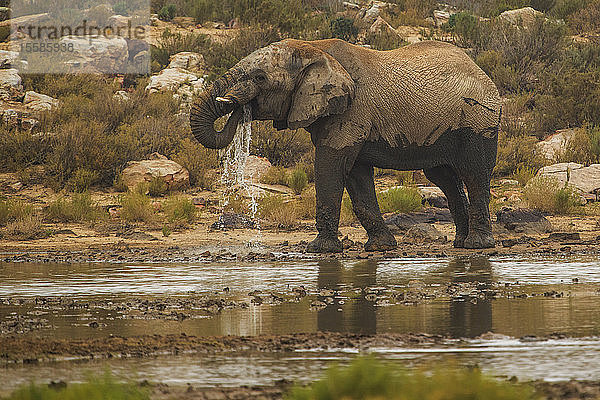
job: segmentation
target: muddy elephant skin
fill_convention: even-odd
[[[364,248],[370,251],[393,249],[398,245],[382,219],[375,193],[373,167],[407,170],[423,169],[426,176],[446,194],[456,228],[455,247],[476,248],[494,247],[489,212],[491,174],[496,162],[498,128],[501,112],[501,101],[495,85],[462,50],[450,44],[428,41],[389,51],[376,51],[337,40],[303,41],[288,39],[257,50],[238,63],[195,100],[190,117],[192,133],[207,148],[224,148],[231,142],[244,104],[251,104],[254,120],[272,120],[277,129],[307,128],[316,147],[315,172],[317,201],[316,224],[319,234],[306,250],[313,252],[341,252],[342,246],[337,235],[342,194],[346,188],[352,200],[353,210],[370,237]],[[222,132],[214,131],[214,120],[233,111]],[[463,188],[465,184],[468,191],[468,198]]]

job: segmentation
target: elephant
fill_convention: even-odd
[[[388,51],[378,51],[336,39],[309,41],[286,39],[256,50],[240,61],[194,99],[190,113],[191,134],[206,148],[222,149],[231,142],[245,105],[251,105],[253,120],[273,120],[273,126],[278,129],[304,128],[310,133],[315,149],[316,222],[318,235],[307,247],[307,252],[334,253],[343,251],[338,235],[340,208],[344,189],[348,191],[354,212],[367,233],[366,251],[383,251],[397,248],[397,242],[381,215],[374,186],[374,167],[399,170],[422,170],[427,178],[445,193],[456,228],[454,247],[474,249],[495,247],[489,212],[491,176],[496,162],[498,135],[502,107],[498,90],[490,78],[460,49],[452,44],[435,41],[425,41]],[[215,120],[231,113],[222,131],[217,132],[214,127]]]

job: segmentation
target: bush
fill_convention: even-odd
[[[316,189],[314,185],[311,185],[303,191],[300,197],[297,207],[298,217],[304,219],[314,219],[316,212]]]
[[[289,167],[293,166],[310,153],[313,148],[309,133],[303,129],[293,130],[283,130],[279,131],[270,126],[270,123],[262,122],[252,122],[253,139],[251,145],[251,153],[267,158],[273,165]]]
[[[411,371],[393,364],[380,362],[372,358],[359,358],[346,367],[334,366],[327,371],[325,377],[313,383],[307,387],[299,387],[293,388],[287,398],[291,400],[352,399],[387,399],[410,400],[435,399],[452,400],[477,399],[494,400],[519,400],[536,399],[533,388],[522,385],[514,385],[508,382],[499,381],[483,375],[478,368],[464,369],[458,369],[451,367],[441,367],[431,373],[422,371]]]
[[[580,204],[580,198],[575,189],[551,177],[537,176],[530,180],[524,189],[523,196],[529,207],[542,211],[557,214],[567,214]]]
[[[162,69],[168,65],[171,56],[180,52],[190,51],[195,52],[199,52],[203,54],[207,52],[210,45],[210,41],[207,35],[190,33],[185,34],[178,32],[173,34],[169,29],[165,29],[157,41],[157,45],[151,47],[151,55],[152,61],[157,63],[159,66],[158,70]],[[157,70],[152,72],[158,72]]]
[[[295,194],[301,194],[303,190],[304,190],[308,183],[308,178],[306,173],[302,168],[297,168],[293,170],[288,179],[288,186],[294,190]]]
[[[0,226],[3,226],[11,222],[14,222],[18,220],[21,220],[32,215],[34,211],[33,206],[25,203],[21,201],[9,200],[0,200]]]
[[[196,141],[191,139],[185,139],[180,143],[180,147],[173,160],[187,169],[189,173],[190,185],[193,187],[198,187],[209,190],[213,188],[215,178],[208,174],[209,170],[217,168],[219,165],[218,152],[213,150],[207,149]]]
[[[600,126],[586,126],[588,127],[576,129],[573,135],[568,142],[563,152],[557,155],[557,162],[575,162],[587,165],[600,162]]]
[[[398,212],[402,213],[415,211],[421,209],[422,205],[422,198],[418,189],[414,187],[395,187],[383,192],[378,193],[378,202],[382,213]]]
[[[50,142],[49,138],[41,135],[37,136],[31,133],[17,129],[9,129],[5,124],[0,124],[0,171],[11,172],[22,170],[30,166],[44,163],[49,150]]]
[[[2,232],[2,238],[16,240],[32,240],[47,237],[49,233],[42,229],[42,222],[41,217],[31,214],[17,218],[13,221],[8,223]]]
[[[122,208],[120,216],[125,220],[132,222],[153,222],[155,218],[154,211],[152,206],[150,197],[140,192],[140,190],[134,190],[124,195],[121,199]]]
[[[286,168],[277,166],[271,166],[260,178],[260,182],[271,185],[287,185],[288,183]]]
[[[297,224],[298,217],[297,208],[293,202],[289,202],[284,201],[283,197],[279,195],[269,195],[260,199],[259,206],[259,214],[262,219],[281,228],[290,228]]]
[[[499,137],[497,163],[494,172],[494,176],[508,176],[512,175],[520,168],[529,168],[538,169],[545,165],[547,162],[542,156],[537,153],[535,145],[538,141],[533,137],[526,136],[524,137],[507,137],[502,131]]]
[[[90,170],[85,168],[77,168],[69,180],[67,185],[72,191],[80,193],[86,191],[94,184],[98,183],[100,180],[100,176],[99,172]]]
[[[536,173],[535,169],[532,168],[527,166],[519,166],[513,175],[513,179],[517,180],[521,186],[525,186],[535,175]]]
[[[47,218],[54,221],[70,222],[94,221],[107,216],[107,213],[102,210],[98,205],[94,204],[89,193],[87,191],[82,193],[74,193],[70,200],[66,200],[65,198],[60,198],[50,203],[46,212]]]
[[[118,383],[112,375],[107,372],[103,376],[97,377],[91,377],[84,383],[75,383],[67,385],[63,388],[58,389],[50,388],[48,384],[41,385],[29,384],[18,389],[6,398],[6,400],[78,400],[83,399],[106,400],[116,399],[125,400],[149,400],[149,396],[146,390],[134,384],[128,384]]]
[[[157,176],[152,178],[146,185],[147,190],[147,194],[152,197],[161,197],[165,195],[168,191],[168,187],[166,182],[162,178]]]
[[[182,196],[171,196],[165,203],[164,207],[167,221],[171,226],[180,227],[191,224],[195,221],[197,212],[196,207],[190,199]]]
[[[383,31],[377,34],[373,33],[368,33],[365,39],[365,44],[369,44],[371,48],[382,51],[395,49],[404,46],[408,44],[403,38],[396,33],[387,31]]]
[[[354,41],[358,33],[358,28],[354,25],[354,21],[351,19],[343,17],[339,17],[331,21],[331,29],[332,37],[341,39],[347,41]]]
[[[176,8],[175,4],[170,4],[163,7],[162,7],[158,13],[158,18],[163,21],[171,21],[175,16],[176,12]]]

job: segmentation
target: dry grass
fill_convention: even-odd
[[[574,211],[580,203],[580,197],[575,189],[551,177],[537,176],[530,180],[523,190],[523,197],[529,207],[554,214],[568,214]]]

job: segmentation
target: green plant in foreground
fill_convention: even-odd
[[[526,166],[519,166],[513,175],[513,178],[518,181],[521,186],[525,186],[535,175],[536,173],[534,168]]]
[[[530,400],[538,398],[531,387],[524,385],[517,385],[497,380],[486,376],[477,369],[459,369],[448,367],[428,373],[420,371],[410,371],[395,364],[380,362],[373,358],[359,358],[347,367],[334,366],[328,370],[325,377],[306,387],[299,387],[293,388],[286,398],[290,400],[369,399],[425,400],[457,400],[474,399],[497,400]]]
[[[130,383],[118,383],[108,371],[102,376],[88,378],[87,382],[78,384],[69,384],[65,388],[57,389],[49,388],[48,385],[40,385],[32,384],[19,388],[3,400],[79,400],[83,399],[90,400],[147,400],[150,398],[147,390]]]
[[[181,226],[193,223],[196,217],[197,210],[192,201],[182,196],[171,196],[165,203],[164,207],[167,219],[168,222],[177,226]]]
[[[134,222],[151,222],[154,217],[154,210],[153,210],[150,197],[137,190],[134,190],[124,195],[121,200],[122,207],[121,216],[124,220]]]
[[[66,200],[65,198],[60,198],[50,203],[46,212],[47,216],[50,220],[65,222],[95,221],[107,215],[101,208],[94,204],[89,193],[87,191],[82,193],[74,193],[70,200]]]
[[[573,211],[580,203],[580,197],[574,188],[553,178],[544,176],[536,176],[530,180],[523,190],[523,197],[529,207],[543,211],[558,214],[567,214]]]
[[[382,213],[399,212],[403,213],[406,212],[410,212],[418,210],[422,207],[422,198],[417,188],[413,187],[396,187],[377,194],[378,202]]]
[[[289,187],[293,189],[296,194],[301,194],[306,187],[308,183],[308,177],[305,171],[300,168],[295,168],[289,177],[288,182]]]
[[[166,182],[160,177],[158,176],[153,178],[148,182],[147,187],[148,195],[152,197],[161,197],[165,195],[168,191],[168,187]]]

